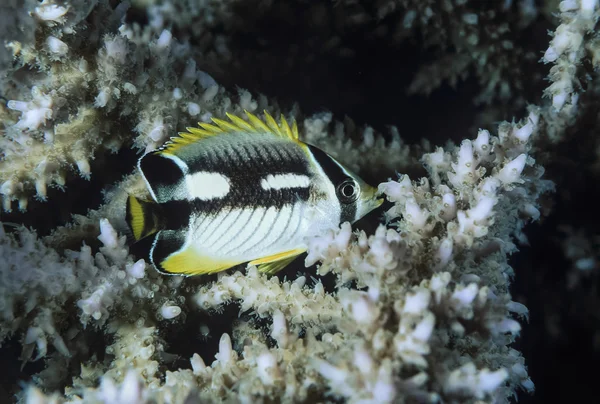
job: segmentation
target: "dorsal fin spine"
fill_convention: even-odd
[[[236,131],[240,129],[240,128],[233,124],[223,120],[216,118],[211,118],[211,119],[223,132],[232,131]]]
[[[257,129],[254,131],[260,130],[267,131],[265,132],[270,132],[270,131],[267,125],[255,115],[246,111],[246,113],[251,123],[251,125],[255,127]]]
[[[222,129],[214,125],[209,123],[199,122],[198,125],[208,132],[212,134],[222,133]]]
[[[281,127],[286,136],[291,139],[295,139],[293,134],[288,123],[283,114],[281,114],[280,119]]]
[[[269,127],[270,131],[281,136],[282,135],[281,130],[281,129],[272,116],[265,110],[264,112],[265,116],[265,120],[268,127]]]
[[[186,127],[187,132],[181,132],[180,131],[179,136],[189,138],[200,138],[205,137],[212,136],[212,133],[200,128]]]
[[[237,116],[232,114],[228,112],[226,115],[235,125],[248,131],[255,131],[255,129],[246,121]]]

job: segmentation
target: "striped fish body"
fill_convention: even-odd
[[[248,122],[230,115],[231,122],[215,120],[215,125],[201,124],[202,129],[189,129],[163,148],[145,155],[140,159],[139,167],[153,201],[139,201],[130,196],[127,216],[136,240],[152,234],[154,238],[150,254],[150,261],[160,270],[167,273],[192,275],[217,272],[245,262],[258,265],[261,270],[271,273],[277,272],[305,250],[307,237],[321,233],[346,221],[353,222],[380,204],[374,189],[321,150],[298,140],[296,125],[290,127],[284,119],[278,124],[267,114],[264,122],[250,113]]]

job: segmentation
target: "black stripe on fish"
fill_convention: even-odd
[[[193,204],[185,200],[170,200],[160,204],[161,218],[164,230],[187,230],[188,229],[192,214],[195,213]]]
[[[185,240],[186,234],[179,231],[171,230],[160,230],[155,236],[149,255],[151,262],[161,273],[168,273],[162,266],[163,261],[172,254],[181,250],[185,244]]]
[[[348,203],[344,203],[339,197],[337,190],[339,185],[346,181],[350,180],[354,181],[337,162],[336,160],[325,152],[314,146],[308,144],[308,147],[313,156],[324,172],[336,189],[336,195],[338,195],[338,199],[342,211],[340,219],[342,223],[346,221],[353,222],[355,218],[357,206],[356,207],[356,202]]]
[[[201,153],[191,156],[185,155],[179,156],[188,166],[190,172],[204,171],[221,173],[229,178],[238,178],[246,181],[259,183],[260,179],[269,174],[290,173],[310,176],[309,165],[305,154],[296,144],[263,142],[215,142],[214,146],[207,143]],[[283,149],[283,151],[274,149]]]
[[[152,152],[143,156],[139,162],[139,167],[147,181],[158,203],[166,202],[173,198],[185,174],[175,161],[169,158],[163,156],[158,152]]]
[[[226,208],[234,209],[239,208],[266,207],[264,208],[272,207],[280,208],[287,204],[294,204],[300,201],[308,201],[310,196],[310,188],[301,188],[274,190],[263,190],[260,186],[251,188],[246,184],[237,184],[232,180],[232,188],[228,195],[222,198],[210,200],[201,200],[197,199],[185,202],[191,204],[193,212],[214,213]]]

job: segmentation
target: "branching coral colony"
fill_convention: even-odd
[[[475,138],[415,156],[394,132],[391,144],[367,128],[361,144],[346,139],[343,126],[326,113],[301,120],[302,136],[358,169],[368,170],[369,162],[380,161],[401,171],[407,166],[423,165],[429,176],[421,178],[400,177],[380,184],[378,189],[393,205],[374,234],[353,231],[349,223],[311,240],[305,266],[316,265],[319,276],[333,271],[338,280],[334,292],[327,293],[322,283],[302,276],[289,281],[265,276],[254,268],[221,274],[216,281],[200,287],[184,278],[161,276],[143,261],[132,258],[120,229],[124,194],[143,194],[139,177],[133,174],[108,195],[109,203],[41,241],[31,229],[0,227],[0,341],[15,336],[22,343],[22,361],[44,359],[46,366],[18,397],[26,403],[184,402],[187,398],[209,402],[299,402],[342,398],[350,402],[504,402],[519,389],[534,390],[521,354],[510,347],[528,314],[527,307],[511,300],[508,288],[513,272],[506,257],[517,249],[512,240],[523,240],[522,226],[540,216],[539,196],[553,188],[532,154],[537,139],[557,139],[578,116],[577,64],[591,52],[593,65],[598,63],[596,42],[587,39],[598,18],[598,1],[574,0],[560,2],[560,23],[542,60],[554,65],[550,71],[549,105],[529,108],[528,116],[517,123],[501,123],[493,133],[481,129]],[[46,1],[25,4],[38,27],[34,42],[7,42],[21,70],[34,67],[39,73],[22,82],[9,75],[3,96],[9,101],[0,109],[2,121],[0,179],[4,209],[25,208],[30,195],[45,198],[47,185],[65,185],[66,171],[74,165],[83,176],[93,175],[91,161],[96,154],[132,143],[143,149],[157,147],[183,123],[246,110],[278,113],[277,107],[242,90],[236,98],[197,68],[193,60],[228,53],[224,42],[205,54],[178,41],[156,21],[172,12],[166,2],[152,7],[153,20],[146,30],[124,22],[125,4],[112,9],[103,1]],[[231,334],[222,334],[215,359],[194,354],[181,370],[165,371],[169,348],[161,333],[200,311],[217,317],[225,304],[233,302],[268,324],[267,329],[254,322],[237,321]],[[91,330],[98,330],[106,344],[104,359],[88,354]],[[226,2],[206,2],[203,22],[228,14]],[[81,242],[81,236],[95,228],[101,245],[97,251]],[[66,239],[79,241],[79,249],[60,252],[54,248]],[[434,12],[416,8],[414,18]],[[74,378],[63,369],[81,367]]]

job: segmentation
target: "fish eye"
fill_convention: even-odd
[[[347,204],[356,201],[358,197],[359,193],[359,186],[354,180],[349,178],[344,181],[337,186],[337,195],[340,201]]]

